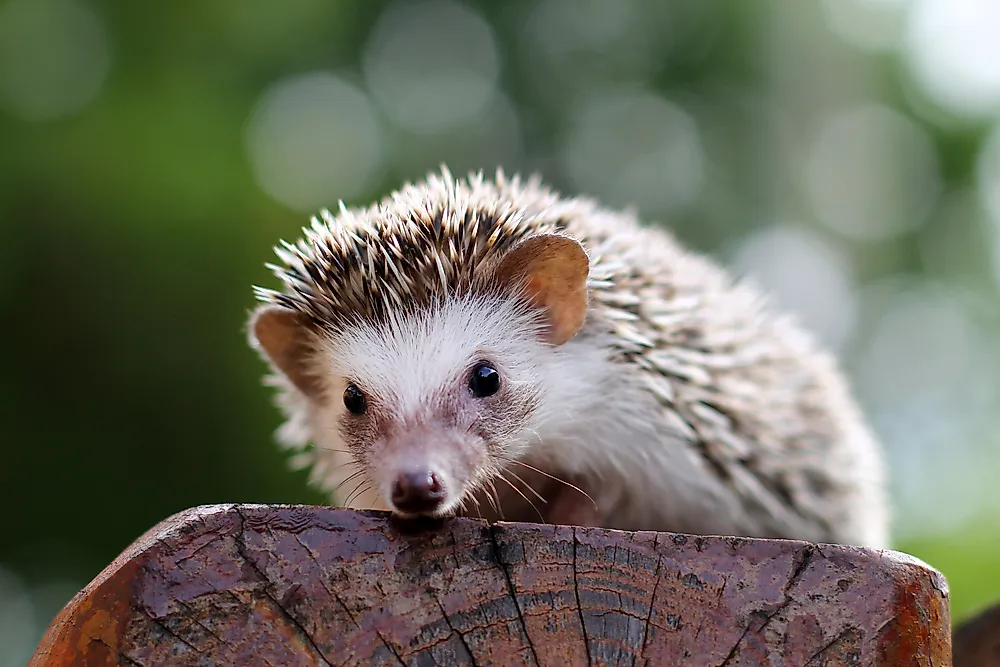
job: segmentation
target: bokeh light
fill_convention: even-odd
[[[1000,231],[1000,123],[997,123],[983,143],[976,165],[976,182],[979,189],[982,204],[996,227]]]
[[[382,14],[373,29],[363,54],[363,67],[368,85],[387,117],[397,126],[413,132],[432,132],[445,130],[482,114],[495,98],[499,73],[499,54],[490,25],[480,16],[464,5],[448,0],[422,0],[414,3],[392,3]]]
[[[691,205],[700,194],[703,183],[704,159],[697,125],[688,113],[675,104],[649,92],[626,89],[599,90],[577,102],[568,122],[569,129],[563,139],[561,154],[561,168],[568,176],[575,190],[597,196],[610,206],[636,206],[646,217],[667,215]]]
[[[905,15],[904,11],[912,0],[822,0],[822,6],[831,30],[853,45],[863,49],[877,52],[890,51],[897,47],[902,34]]]
[[[1000,123],[997,123],[984,141],[976,163],[976,182],[979,198],[978,203],[985,212],[989,227],[985,234],[989,240],[993,272],[996,283],[1000,287]]]
[[[274,198],[294,209],[308,211],[331,203],[331,198],[347,200],[362,193],[376,184],[384,165],[383,135],[375,111],[364,92],[347,80],[329,73],[317,72],[298,76],[278,82],[265,91],[247,126],[247,147],[260,186]]]
[[[895,528],[898,536],[926,535],[948,530],[994,506],[997,496],[990,481],[963,463],[983,448],[981,442],[997,399],[997,362],[989,336],[972,317],[978,299],[956,287],[897,277],[866,286],[862,298],[868,311],[874,315],[873,328],[853,363],[857,392],[868,407],[890,455],[896,501],[903,510],[898,513]],[[933,478],[934,493],[928,493],[928,482]]]
[[[13,667],[26,664],[34,648],[31,642],[36,639],[38,629],[34,627],[35,608],[28,591],[16,575],[0,567],[0,646],[6,647],[6,654],[0,656],[0,665]]]
[[[1000,110],[1000,39],[1000,4],[994,0],[912,0],[913,5],[909,15],[904,46],[904,53],[913,75],[927,95],[938,104],[956,114],[973,117],[993,116]]]
[[[0,667],[23,667],[34,651],[39,637],[52,618],[63,606],[82,587],[82,583],[55,577],[40,585],[33,587],[28,585],[12,571],[0,566]]]
[[[909,230],[924,222],[940,188],[937,162],[933,147],[924,131],[897,112],[880,105],[864,105],[831,114],[822,125],[809,153],[803,174],[810,200],[819,219],[834,229],[849,237],[862,240],[878,240]]]
[[[398,129],[393,133],[392,159],[397,169],[406,179],[417,179],[445,164],[456,174],[482,170],[486,173],[494,173],[498,166],[509,172],[517,171],[525,162],[525,150],[521,120],[515,107],[505,95],[498,93],[487,110],[445,130],[432,133],[424,132],[416,133]]]
[[[535,84],[539,97],[561,109],[572,108],[577,94],[590,90],[599,81],[613,82],[619,85],[630,82],[639,83],[646,80],[654,67],[656,49],[667,48],[670,42],[667,25],[657,30],[650,30],[649,6],[633,0],[606,2],[599,0],[543,0],[526,12],[521,20],[520,44],[531,63],[530,82]]]
[[[57,118],[80,110],[96,98],[108,73],[111,63],[109,41],[103,21],[90,6],[74,0],[11,0],[0,7],[0,106],[26,120],[41,121]]]
[[[812,331],[823,344],[838,350],[852,335],[856,316],[856,288],[853,279],[849,256],[813,230],[802,226],[778,225],[756,231],[742,241],[730,262],[730,267],[736,275],[747,276],[770,294],[774,308],[796,314],[800,321]]]

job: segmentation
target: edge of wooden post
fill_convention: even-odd
[[[150,564],[161,558],[173,567],[214,544],[220,534],[236,540],[239,555],[258,576],[264,576],[258,564],[248,561],[252,556],[280,551],[266,535],[300,534],[307,530],[326,531],[322,539],[333,540],[374,527],[398,541],[394,554],[416,551],[434,557],[442,552],[427,546],[452,534],[452,549],[464,548],[454,535],[487,535],[493,542],[488,555],[497,560],[514,595],[514,582],[520,587],[514,603],[519,615],[522,592],[536,577],[534,557],[525,550],[564,542],[571,545],[576,583],[576,553],[579,546],[596,562],[628,571],[632,562],[619,563],[618,548],[656,558],[656,582],[647,602],[646,633],[652,618],[668,603],[656,589],[661,580],[660,564],[670,558],[671,567],[701,567],[708,575],[692,579],[700,584],[711,579],[708,561],[701,562],[702,552],[722,563],[731,553],[733,562],[778,554],[790,555],[792,572],[785,574],[785,593],[817,559],[825,567],[874,572],[883,583],[880,593],[892,592],[893,600],[872,600],[886,609],[884,620],[864,638],[838,634],[824,651],[839,642],[877,646],[878,665],[951,664],[951,637],[947,583],[942,575],[924,562],[901,552],[780,540],[715,537],[507,523],[488,524],[476,519],[447,519],[415,537],[396,532],[398,527],[385,513],[310,506],[226,504],[194,507],[168,518],[139,537],[64,607],[50,624],[28,667],[69,667],[122,664],[123,643],[140,594],[149,595]],[[761,617],[733,618],[733,622],[747,624],[723,664],[728,664],[738,652],[759,650],[743,640],[750,634],[766,642],[767,626],[781,608]],[[305,643],[300,648],[312,655],[316,664],[327,663],[319,646],[304,631]],[[245,530],[264,541],[253,554],[245,553]],[[587,613],[581,605],[578,612],[586,644]],[[246,574],[237,571],[227,574],[229,585]],[[276,585],[267,574],[263,585]],[[148,617],[148,597],[141,600]],[[512,548],[521,555],[510,556]]]

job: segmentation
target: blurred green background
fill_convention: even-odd
[[[278,238],[292,239],[318,206],[363,204],[447,161],[456,174],[471,169],[537,171],[565,193],[587,193],[671,227],[683,241],[766,285],[840,355],[891,457],[896,545],[940,568],[950,580],[956,619],[1000,597],[1000,354],[1000,40],[1000,4],[992,0],[553,0],[504,2],[443,0],[149,3],[84,0],[3,0],[0,4],[0,337],[0,497],[5,511],[0,541],[0,665],[22,665],[55,612],[139,534],[174,512],[197,504],[227,502],[322,502],[271,441],[280,420],[243,333],[253,284],[275,284],[263,266]]]

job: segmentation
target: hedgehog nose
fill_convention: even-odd
[[[413,513],[429,513],[437,509],[442,503],[445,497],[445,492],[436,475],[428,470],[409,470],[399,474],[392,487],[391,501],[396,508],[404,512]]]

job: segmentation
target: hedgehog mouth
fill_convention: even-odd
[[[451,491],[454,483],[447,473],[432,466],[419,465],[414,467],[408,467],[396,473],[383,498],[394,515],[403,519],[416,519],[427,518],[438,519],[453,516],[460,505],[459,498]]]
[[[460,500],[450,498],[438,506],[433,508],[421,509],[402,509],[388,502],[391,513],[398,519],[409,522],[417,522],[431,520],[439,520],[453,518],[459,515],[462,509]]]
[[[406,511],[393,507],[391,511],[396,518],[407,521],[419,522],[425,520],[431,520],[451,518],[457,515],[457,507],[450,507],[428,511],[421,511],[417,512],[411,511]]]

